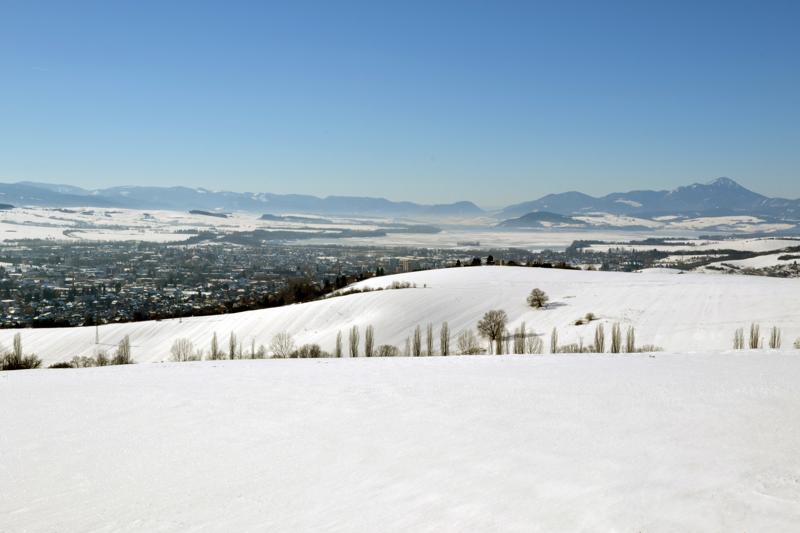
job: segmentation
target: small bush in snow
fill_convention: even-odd
[[[470,330],[465,330],[458,335],[457,342],[457,346],[458,350],[461,355],[476,355],[482,353],[482,350],[475,334]]]
[[[104,366],[108,366],[111,362],[105,350],[98,350],[94,359],[96,363],[96,365],[101,367]]]
[[[70,368],[68,369],[74,368],[72,364],[72,363],[64,361],[65,362],[59,362],[51,364],[48,368],[55,369],[65,369]]]
[[[660,347],[655,345],[647,344],[643,345],[636,348],[637,353],[645,353],[660,352],[664,349]]]
[[[800,349],[800,338],[799,338],[795,340],[794,344],[794,348],[796,349]]]
[[[528,305],[532,307],[537,309],[545,307],[549,299],[545,292],[538,288],[534,288],[529,295],[527,299]]]
[[[379,357],[394,357],[399,356],[400,352],[398,348],[392,345],[381,345],[377,347],[375,354]]]
[[[14,370],[31,369],[40,368],[42,361],[37,356],[32,354],[26,355],[23,354],[21,335],[20,333],[16,333],[13,339],[13,348],[11,352],[0,355],[0,370]]]
[[[318,344],[306,344],[293,351],[290,355],[290,357],[295,358],[318,358],[328,356],[321,349]]]

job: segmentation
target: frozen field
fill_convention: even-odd
[[[636,531],[659,532],[798,531],[800,506],[800,354],[774,352],[730,355],[526,356],[237,361],[132,365],[128,367],[7,372],[0,374],[0,531],[427,531]]]
[[[318,343],[326,351],[333,351],[336,334],[342,330],[346,345],[348,328],[356,324],[362,335],[368,325],[374,325],[377,344],[393,344],[401,349],[416,326],[434,325],[437,333],[440,323],[448,320],[454,339],[462,329],[474,329],[482,314],[493,308],[507,311],[511,331],[525,320],[529,332],[541,335],[548,347],[551,328],[558,327],[560,344],[592,340],[597,323],[605,323],[607,332],[613,322],[635,326],[639,344],[654,344],[668,351],[715,351],[731,349],[734,331],[755,321],[762,325],[762,337],[772,325],[781,327],[786,347],[800,336],[800,285],[799,280],[713,274],[680,274],[662,269],[638,273],[595,272],[532,268],[485,266],[427,271],[375,278],[356,286],[386,287],[395,281],[417,284],[412,288],[361,293],[298,305],[232,314],[101,326],[98,331],[93,327],[20,330],[25,350],[35,352],[47,363],[69,360],[77,355],[92,356],[98,348],[111,352],[124,335],[130,335],[134,359],[139,362],[168,360],[172,343],[179,338],[189,338],[197,348],[208,349],[214,331],[224,347],[231,332],[235,333],[248,353],[252,343],[268,346],[276,333],[289,332],[297,344]],[[534,310],[526,305],[526,297],[535,286],[544,290],[552,299],[547,310]],[[10,347],[15,330],[0,330],[0,346]],[[600,318],[590,324],[577,326],[573,322],[591,312]],[[100,345],[94,344],[98,332]]]

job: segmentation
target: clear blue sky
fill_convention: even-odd
[[[666,188],[727,175],[764,194],[800,197],[800,1],[458,2],[289,2],[66,1],[6,0],[0,3],[0,181],[35,180],[94,187],[129,184],[183,185],[242,191],[375,195],[419,201],[471,200],[488,207],[573,189],[595,194],[634,188]]]

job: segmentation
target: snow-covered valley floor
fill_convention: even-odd
[[[734,354],[585,355],[226,361],[0,373],[0,531],[648,531],[797,531],[800,513],[800,360],[797,352],[754,352]]]

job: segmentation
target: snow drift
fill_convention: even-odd
[[[0,372],[0,531],[414,531],[421,532],[506,531],[796,531],[800,509],[800,357],[796,353],[714,354],[508,356],[240,361],[152,364],[102,368]]]

